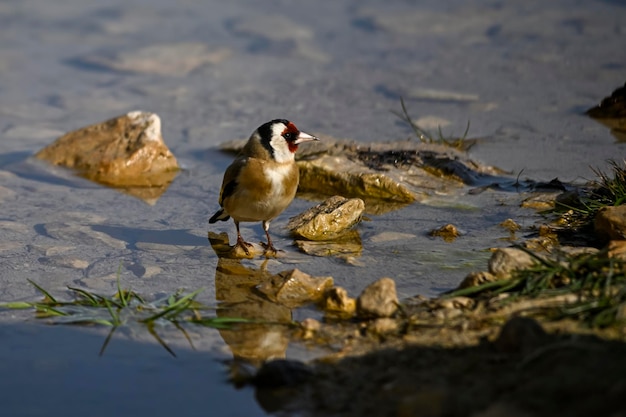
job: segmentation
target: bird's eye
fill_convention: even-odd
[[[283,136],[287,141],[291,141],[295,139],[295,134],[291,132],[286,132],[288,133],[284,133]]]

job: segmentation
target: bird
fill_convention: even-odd
[[[237,157],[225,171],[219,197],[220,208],[208,221],[212,224],[218,221],[226,221],[232,218],[235,224],[237,235],[237,241],[233,249],[240,247],[248,256],[251,245],[242,238],[240,231],[240,222],[262,222],[268,244],[261,243],[265,250],[264,256],[275,256],[277,251],[273,245],[269,232],[270,222],[286,209],[294,198],[299,182],[299,170],[295,161],[295,154],[299,145],[305,142],[318,141],[317,137],[300,131],[292,121],[284,119],[275,119],[261,125],[254,131]]]

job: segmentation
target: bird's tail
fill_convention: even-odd
[[[209,223],[214,223],[218,221],[227,221],[230,217],[225,211],[222,207],[221,209],[216,212],[209,220]]]

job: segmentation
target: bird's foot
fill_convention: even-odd
[[[253,247],[253,244],[246,242],[239,236],[236,243],[233,248],[234,250],[238,247],[242,249],[245,253],[245,254],[249,256],[250,254],[249,248]]]
[[[268,243],[260,242],[260,245],[265,249],[264,252],[264,256],[269,257],[277,257],[278,252],[285,252],[282,250],[278,250],[272,245],[274,244]]]

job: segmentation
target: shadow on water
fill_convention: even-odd
[[[194,416],[217,415],[223,416],[264,415],[248,391],[237,391],[224,383],[224,371],[212,355],[181,348],[177,349],[178,358],[173,358],[158,345],[116,338],[103,357],[97,356],[104,336],[73,327],[45,326],[28,324],[10,325],[0,325],[0,357],[12,359],[0,361],[0,370],[4,376],[0,382],[0,401],[3,415],[18,417],[31,417],[61,415],[68,417],[93,415],[127,417],[144,415],[153,417],[177,415]]]
[[[190,233],[189,229],[172,229],[160,230],[146,229],[104,225],[94,225],[90,227],[96,231],[104,233],[115,239],[121,240],[127,242],[130,249],[136,249],[136,243],[153,243],[166,245],[193,246],[209,246],[206,237],[201,237]]]

